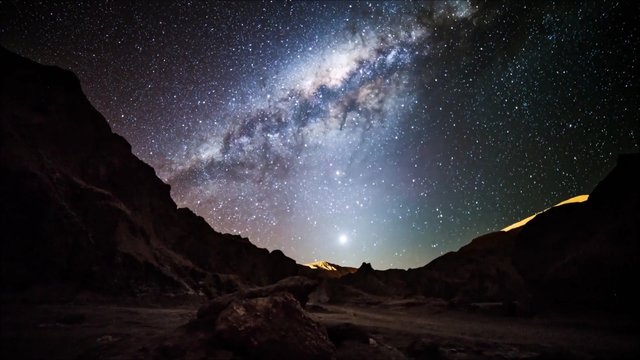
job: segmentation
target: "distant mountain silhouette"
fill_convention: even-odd
[[[297,264],[281,252],[258,248],[242,237],[215,232],[202,218],[187,208],[178,208],[170,196],[170,187],[159,179],[152,168],[133,155],[129,143],[113,132],[101,114],[93,108],[82,92],[78,78],[70,72],[51,66],[43,66],[0,48],[0,174],[1,279],[2,291],[23,291],[33,286],[64,284],[101,293],[134,295],[148,293],[194,294],[203,293],[213,294],[232,290],[244,283],[264,285],[297,273]]]
[[[635,288],[636,276],[640,271],[640,154],[620,155],[616,167],[593,191],[585,202],[585,196],[573,198],[527,219],[508,229],[478,237],[456,252],[450,252],[417,269],[376,271],[364,265],[355,273],[322,285],[323,296],[330,301],[360,301],[368,295],[402,297],[418,296],[437,297],[457,303],[490,302],[517,302],[529,305],[536,309],[599,309],[622,310],[636,307],[640,298]]]

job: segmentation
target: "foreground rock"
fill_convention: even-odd
[[[306,315],[297,301],[288,293],[281,293],[266,297],[261,297],[232,302],[226,309],[221,312],[216,321],[214,336],[238,352],[257,358],[272,359],[327,359],[332,358],[335,348],[329,340],[325,329]]]
[[[126,140],[112,132],[106,120],[92,106],[82,92],[78,78],[70,72],[54,67],[40,65],[0,48],[0,199],[0,222],[2,230],[0,258],[1,292],[23,292],[35,287],[48,288],[60,284],[80,290],[115,295],[172,294],[202,294],[215,295],[236,289],[246,283],[264,285],[298,273],[296,263],[281,252],[257,248],[246,239],[216,232],[203,219],[187,209],[178,209],[170,194],[170,187],[159,179],[152,168],[134,156]]]
[[[335,347],[330,340],[324,327],[311,318],[303,309],[299,301],[290,292],[274,290],[278,288],[285,289],[287,284],[295,291],[299,290],[302,279],[295,278],[284,281],[276,286],[224,295],[215,299],[198,312],[198,318],[167,337],[155,351],[156,357],[163,359],[179,359],[193,357],[226,358],[299,359],[334,359]]]

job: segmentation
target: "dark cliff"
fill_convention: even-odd
[[[188,209],[178,208],[170,196],[170,187],[159,179],[152,168],[134,156],[126,140],[113,132],[101,114],[93,108],[82,92],[79,81],[71,72],[27,60],[4,49],[0,49],[0,198],[0,225],[2,229],[1,276],[3,291],[20,291],[39,284],[70,284],[78,288],[113,294],[219,292],[243,282],[263,285],[297,273],[296,263],[279,251],[270,252],[256,247],[246,239],[216,232],[201,218]]]

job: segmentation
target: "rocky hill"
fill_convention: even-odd
[[[527,284],[537,306],[587,307],[602,306],[611,309],[635,309],[640,298],[634,286],[640,269],[640,171],[640,154],[620,155],[616,166],[607,177],[596,186],[586,202],[565,205],[553,208],[539,215],[523,227],[514,245],[512,262]]]
[[[2,293],[22,291],[34,286],[52,286],[61,285],[103,293],[136,295],[141,293],[212,294],[233,290],[244,283],[263,285],[297,273],[296,263],[279,251],[270,252],[256,247],[245,238],[216,232],[201,218],[186,208],[178,208],[170,196],[170,187],[159,179],[152,168],[134,156],[127,141],[113,132],[101,114],[93,108],[82,92],[78,78],[71,72],[27,60],[4,49],[0,49],[0,177],[1,283]]]
[[[365,264],[355,273],[324,284],[320,288],[328,301],[360,301],[366,295],[402,298],[415,296],[438,297],[457,303],[492,302],[518,302],[537,309],[549,308],[578,310],[591,309],[616,310],[632,309],[640,298],[634,288],[635,274],[640,272],[640,168],[640,153],[619,156],[617,166],[593,191],[585,202],[583,196],[541,212],[521,225],[479,237],[457,251],[448,253],[417,269],[376,271]]]

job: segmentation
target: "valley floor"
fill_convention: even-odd
[[[576,358],[581,359],[604,358],[640,358],[640,329],[636,321],[606,317],[587,319],[552,317],[517,318],[449,310],[443,307],[427,305],[410,306],[404,305],[372,306],[310,305],[311,316],[327,326],[351,322],[369,333],[372,340],[365,346],[392,346],[406,353],[412,342],[421,339],[443,359],[475,359],[479,358],[518,359]],[[196,308],[152,308],[86,305],[10,305],[2,304],[0,316],[0,358],[43,359],[124,359],[151,357],[151,347],[155,339],[184,324],[195,316]],[[338,358],[357,358],[357,353],[343,347],[339,348]]]
[[[196,308],[153,308],[83,305],[3,305],[0,320],[0,358],[7,359],[125,359],[150,357],[150,350],[147,346],[156,338],[184,324],[195,316]]]
[[[537,358],[574,358],[578,359],[605,358],[640,358],[640,326],[634,321],[626,319],[613,319],[609,317],[602,317],[598,319],[584,319],[553,316],[542,318],[510,317],[448,310],[437,307],[426,306],[406,307],[402,306],[392,307],[323,306],[327,311],[313,313],[317,319],[327,325],[347,322],[355,324],[367,329],[370,334],[384,343],[391,345],[401,350],[406,350],[414,340],[421,339],[437,347],[442,358],[459,359],[493,358],[504,359]]]

